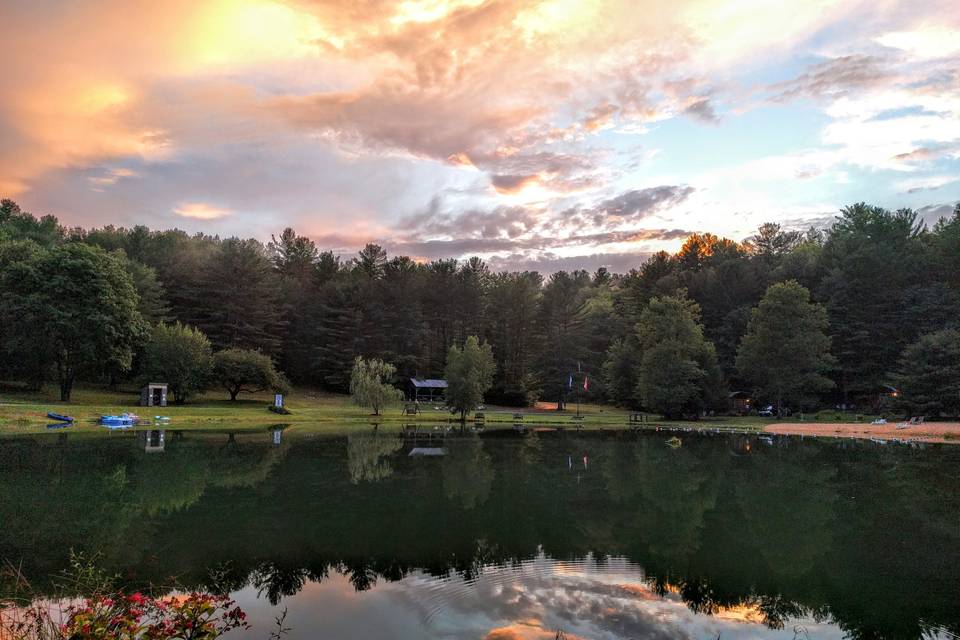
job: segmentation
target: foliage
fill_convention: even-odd
[[[58,613],[64,621],[59,624],[45,603],[30,605],[20,616],[10,619],[0,618],[0,629],[14,638],[28,640],[213,640],[235,629],[249,629],[244,612],[229,597],[196,592],[168,598],[156,598],[138,593],[127,595],[122,593],[88,597],[80,604],[69,604]]]
[[[906,318],[922,318],[931,310],[907,303],[910,295],[924,285],[931,258],[928,245],[923,238],[923,229],[915,212],[908,210],[890,211],[860,203],[843,209],[823,248],[824,277],[820,284],[819,296],[827,306],[835,354],[840,360],[840,388],[852,399],[872,397],[878,388],[887,381],[887,374],[896,367],[897,359],[904,348],[917,338],[916,323]]]
[[[204,331],[215,347],[220,349],[235,348],[258,350],[273,355],[280,346],[281,310],[278,300],[279,288],[266,249],[257,241],[231,238],[222,242],[209,259],[209,264],[204,271],[203,294],[197,320],[193,324]]]
[[[392,386],[391,381],[396,371],[395,367],[377,358],[366,360],[357,356],[351,373],[350,392],[354,403],[359,406],[372,408],[374,415],[379,415],[381,409],[390,403],[402,399],[402,392]]]
[[[837,390],[811,391],[811,401],[871,405],[906,347],[923,335],[955,327],[960,310],[960,209],[928,230],[912,210],[889,211],[861,203],[842,209],[833,225],[802,231],[767,222],[741,242],[708,234],[691,234],[677,253],[658,252],[626,273],[558,271],[546,277],[534,271],[492,272],[480,258],[422,263],[371,244],[354,256],[341,259],[288,227],[265,245],[255,240],[151,230],[143,226],[67,230],[52,216],[36,217],[7,200],[0,201],[0,302],[0,365],[2,377],[39,389],[56,369],[58,348],[47,336],[47,323],[62,327],[100,314],[103,319],[125,317],[131,305],[148,324],[177,321],[205,332],[215,349],[249,349],[265,353],[297,384],[347,392],[355,357],[378,358],[396,367],[397,376],[441,376],[450,347],[475,334],[490,345],[496,366],[487,400],[521,407],[545,398],[561,408],[571,395],[570,374],[581,391],[584,375],[592,381],[585,400],[629,405],[638,403],[635,361],[642,357],[634,330],[652,299],[685,295],[698,306],[703,337],[712,345],[722,375],[739,387],[743,382],[735,364],[754,309],[772,284],[794,280],[811,291],[811,302],[826,306],[830,324],[825,328],[838,363],[829,374]],[[117,383],[139,373],[128,364],[143,346],[143,323],[130,321],[130,331],[116,332],[121,323],[97,323],[90,337],[101,334],[96,350],[82,348],[57,372],[66,393],[72,379]],[[65,290],[81,297],[68,309],[40,266],[53,254],[81,251],[98,246],[96,263]],[[135,293],[103,296],[122,277],[96,278],[105,260],[122,267]],[[110,308],[120,298],[123,309]]]
[[[98,248],[78,242],[71,242],[44,249],[28,244],[17,244],[3,253],[6,258],[0,277],[0,307],[8,328],[4,333],[5,350],[23,355],[31,363],[30,370],[41,378],[52,364],[56,367],[61,399],[68,402],[76,376],[82,373],[99,373],[114,370],[125,371],[131,367],[134,348],[144,334],[145,327],[138,309],[139,299],[130,276],[125,269],[122,255],[108,253]]]
[[[677,418],[687,415],[698,415],[711,406],[716,406],[721,390],[721,376],[713,346],[704,338],[702,326],[698,322],[699,306],[682,294],[678,296],[657,297],[650,300],[637,325],[637,335],[640,354],[637,389],[637,395],[646,409],[662,413],[668,418]]]
[[[125,256],[124,265],[130,276],[139,297],[138,309],[143,319],[149,324],[155,324],[168,321],[170,317],[170,309],[165,297],[164,289],[158,278],[154,269],[137,261],[129,259]]]
[[[491,387],[496,365],[490,345],[485,342],[481,344],[476,336],[468,336],[462,348],[452,345],[448,353],[445,375],[448,385],[446,393],[446,401],[451,410],[460,413],[461,421],[465,421],[467,412],[474,410],[483,400],[484,393]]]
[[[289,385],[281,373],[276,370],[270,358],[260,352],[241,349],[228,349],[214,354],[212,365],[212,379],[229,392],[231,401],[235,401],[239,393],[244,392],[252,393],[267,390],[273,390],[279,393],[285,392]]]
[[[602,366],[602,375],[608,390],[608,395],[611,401],[620,406],[636,407],[638,403],[636,394],[637,388],[637,363],[639,359],[639,348],[635,335],[615,340],[608,349],[605,360]]]
[[[351,483],[356,485],[362,482],[376,482],[390,477],[393,473],[388,457],[403,447],[403,439],[382,435],[376,434],[358,434],[349,436],[347,444],[347,462]]]
[[[960,330],[950,329],[923,335],[915,342],[906,348],[900,358],[895,380],[899,387],[900,404],[916,415],[960,417]]]
[[[741,376],[752,385],[760,397],[773,402],[781,415],[784,405],[796,407],[808,404],[819,393],[832,387],[833,383],[826,375],[836,362],[829,352],[830,340],[826,333],[828,322],[826,308],[811,302],[809,291],[795,280],[771,285],[758,306],[753,309],[747,331],[739,347],[736,363]]]
[[[158,324],[152,330],[149,339],[143,350],[140,366],[140,372],[142,383],[158,381],[167,383],[176,403],[183,404],[188,397],[207,388],[210,380],[212,368],[212,350],[209,340],[200,330],[183,326],[178,322],[172,325]]]

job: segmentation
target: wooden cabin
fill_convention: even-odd
[[[747,391],[733,391],[728,396],[731,407],[734,412],[738,414],[748,414],[752,407],[752,399]]]

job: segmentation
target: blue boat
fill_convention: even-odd
[[[75,420],[73,417],[60,414],[52,412],[48,412],[47,417],[58,421],[62,423],[71,423]]]
[[[100,421],[99,419],[100,424],[109,428],[125,428],[133,426],[135,422],[133,418],[125,414],[123,415],[113,415],[101,416]]]

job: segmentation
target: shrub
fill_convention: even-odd
[[[0,610],[0,635],[25,640],[167,640],[186,638],[194,640],[213,640],[234,629],[249,629],[245,613],[226,596],[195,592],[184,596],[157,598],[137,593],[131,595],[117,594],[87,597],[80,604],[72,604],[60,611],[52,611],[48,603],[32,605],[16,614],[4,615]]]

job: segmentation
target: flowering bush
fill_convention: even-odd
[[[135,593],[131,595],[98,596],[86,599],[83,604],[69,605],[61,614],[62,624],[55,624],[48,610],[37,605],[30,607],[12,628],[6,629],[14,638],[52,640],[212,640],[233,629],[249,629],[244,612],[228,597],[203,593],[193,593],[160,599]]]

